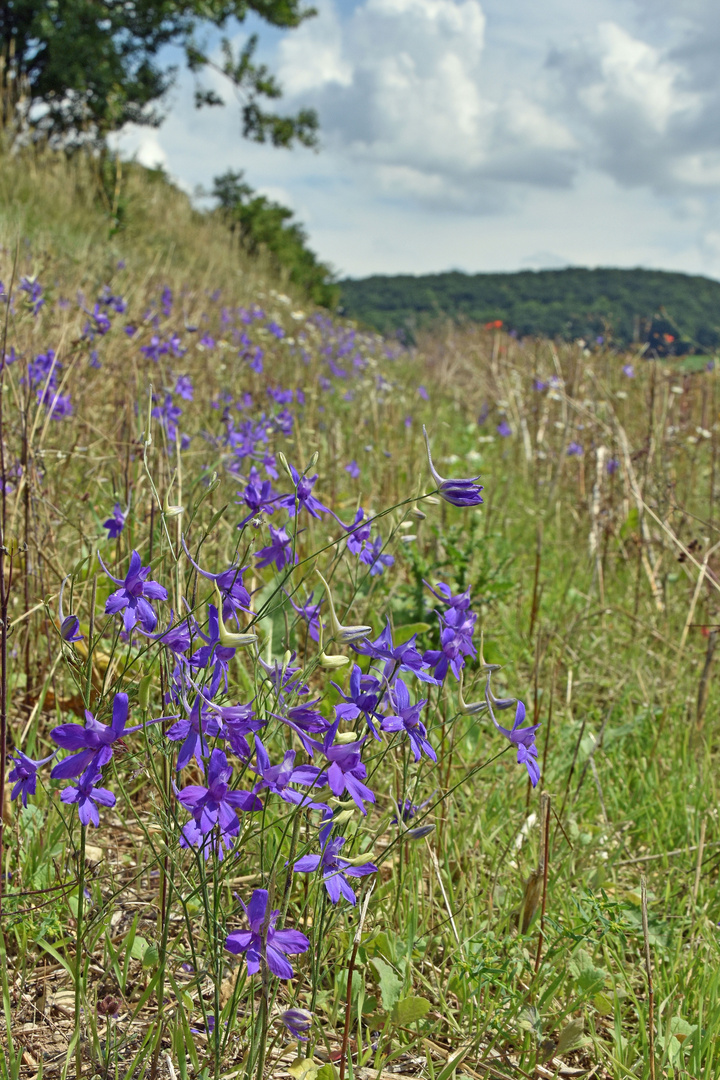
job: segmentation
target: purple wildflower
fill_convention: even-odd
[[[128,694],[119,692],[114,698],[112,721],[110,726],[98,722],[90,711],[85,711],[86,722],[84,726],[76,723],[68,723],[57,726],[49,733],[52,739],[60,748],[74,752],[55,766],[51,773],[52,779],[66,779],[78,776],[85,771],[99,770],[111,760],[113,753],[113,744],[126,735],[142,729],[143,723],[127,728],[128,708]]]
[[[437,472],[431,458],[428,435],[423,424],[423,433],[425,438],[429,468],[437,487],[438,494],[447,502],[458,507],[474,506],[481,504],[483,500],[479,493],[484,489],[474,482],[480,477],[461,479],[444,479]]]
[[[241,828],[237,811],[254,812],[262,810],[262,803],[253,792],[230,790],[229,784],[232,774],[232,767],[228,765],[226,754],[218,749],[213,749],[208,768],[208,786],[188,785],[177,792],[177,798],[192,815],[193,820],[183,828],[183,836],[190,846],[196,846],[198,833],[202,839],[217,825],[219,829],[220,839],[228,849]]]
[[[540,777],[540,771],[537,759],[537,748],[535,744],[535,734],[541,725],[533,725],[523,728],[522,725],[526,716],[526,710],[523,702],[518,700],[514,723],[512,729],[507,729],[495,722],[496,727],[511,743],[517,747],[517,762],[526,766],[532,786],[535,787]]]
[[[61,800],[67,804],[78,803],[78,811],[81,824],[86,826],[91,823],[94,827],[99,827],[99,817],[98,804],[108,807],[113,807],[117,801],[114,794],[105,788],[96,786],[96,781],[101,779],[101,772],[93,763],[80,777],[75,785],[70,785],[61,792]]]
[[[388,704],[393,713],[383,718],[381,725],[383,731],[390,732],[404,732],[408,737],[411,743],[415,761],[420,761],[423,751],[432,761],[437,762],[437,756],[432,746],[427,739],[427,731],[420,719],[420,713],[428,699],[423,699],[411,706],[408,689],[403,680],[398,678],[389,692]]]
[[[293,546],[292,539],[284,528],[276,529],[270,525],[271,543],[259,550],[256,554],[258,568],[265,568],[273,562],[279,572],[286,566],[298,562],[298,556],[293,557]]]
[[[342,895],[353,906],[356,902],[356,895],[347,880],[348,876],[358,878],[377,872],[377,866],[369,861],[358,866],[351,865],[348,860],[342,858],[339,853],[346,841],[344,837],[336,837],[325,844],[321,854],[304,856],[294,864],[293,871],[303,873],[311,873],[321,867],[325,888],[332,903],[337,904]]]
[[[387,553],[383,552],[383,542],[381,537],[377,536],[373,543],[367,542],[359,557],[362,562],[370,567],[370,575],[374,576],[382,574],[385,568],[393,565],[395,560],[393,556]]]
[[[112,514],[103,524],[103,528],[108,529],[108,539],[112,540],[117,538],[121,534],[124,529],[126,520],[126,516],[121,507],[120,503],[116,502],[114,506]]]
[[[294,517],[296,512],[305,508],[312,517],[318,518],[323,513],[328,512],[328,508],[318,501],[311,492],[318,478],[318,473],[311,477],[301,476],[291,463],[289,467],[295,487],[295,491],[280,499],[277,505],[287,507],[290,517]]]
[[[571,441],[566,450],[567,456],[583,456],[583,449],[581,445],[574,441]]]
[[[180,375],[177,380],[175,387],[175,393],[187,401],[192,401],[194,396],[194,390],[192,382],[189,376],[185,375]]]
[[[313,1015],[310,1011],[298,1008],[290,1008],[280,1014],[279,1019],[292,1037],[300,1041],[307,1041],[307,1036],[305,1032],[309,1031],[312,1025]]]
[[[512,435],[512,430],[509,425],[504,418],[497,426],[497,432],[502,438],[508,437]]]
[[[240,901],[250,924],[250,931],[237,931],[229,934],[226,939],[225,948],[234,955],[245,954],[248,974],[258,973],[264,953],[269,970],[278,977],[284,979],[291,979],[295,973],[286,958],[287,955],[295,955],[308,951],[310,944],[308,938],[299,931],[288,929],[277,930],[276,926],[279,910],[272,911],[269,918],[264,946],[263,939],[268,901],[268,891],[264,889],[256,889],[247,907]]]
[[[58,607],[58,616],[60,624],[60,631],[62,639],[68,643],[72,643],[82,639],[83,635],[79,633],[79,620],[77,616],[73,614],[64,615],[63,611],[62,602],[63,594],[67,578],[65,578],[62,583],[59,596]]]
[[[194,757],[200,769],[204,771],[203,759],[209,755],[210,751],[205,736],[215,737],[220,734],[221,728],[220,722],[209,712],[205,699],[198,693],[191,708],[186,708],[187,717],[179,720],[165,733],[169,741],[182,741],[176,768],[179,772]]]
[[[11,794],[11,802],[20,796],[23,806],[27,806],[28,795],[34,796],[36,791],[37,771],[40,766],[47,763],[53,759],[57,751],[43,759],[37,760],[31,759],[20,750],[16,750],[10,760],[14,766],[8,776],[9,782],[15,782]]]
[[[296,753],[293,749],[285,752],[282,762],[278,765],[272,766],[266,750],[260,738],[256,736],[255,741],[257,760],[257,773],[261,778],[254,787],[254,793],[267,789],[289,803],[315,809],[325,809],[324,805],[314,803],[304,794],[288,786],[293,783],[305,785],[317,785],[322,772],[317,768],[312,766],[294,767]]]
[[[355,459],[354,459],[345,467],[345,471],[349,473],[350,477],[353,479],[357,479],[360,475],[361,471]]]
[[[151,567],[143,567],[139,553],[133,549],[127,574],[124,580],[115,578],[105,566],[98,553],[98,558],[104,571],[120,588],[110,595],[106,602],[105,613],[114,614],[122,611],[125,630],[129,633],[138,621],[143,629],[148,633],[153,632],[157,623],[157,617],[148,599],[154,599],[163,601],[167,599],[167,590],[155,581],[147,579]]]

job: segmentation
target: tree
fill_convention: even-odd
[[[189,66],[195,74],[212,65],[232,82],[242,101],[243,134],[252,140],[289,148],[296,141],[309,146],[316,145],[317,117],[313,110],[302,110],[294,116],[282,116],[263,108],[262,99],[277,100],[282,91],[267,68],[253,60],[258,40],[254,35],[235,58],[227,38],[222,39],[223,64],[215,64],[197,42],[199,33],[208,28],[224,29],[234,20],[241,23],[252,10],[276,28],[294,28],[316,11],[301,7],[301,0],[6,0],[0,4],[0,117],[4,128],[17,127],[18,116],[24,129],[48,137],[51,144],[69,147],[89,142],[103,143],[107,135],[128,123],[158,126],[162,119],[162,102],[178,70],[162,62],[159,52],[171,43],[183,47]],[[199,106],[221,104],[219,96],[198,86],[195,103]]]
[[[299,223],[292,221],[293,215],[291,210],[256,193],[243,179],[244,173],[229,171],[221,176],[214,178],[212,196],[217,202],[219,211],[234,234],[237,230],[241,244],[250,255],[267,253],[278,269],[284,269],[292,282],[302,288],[314,302],[334,309],[339,294],[331,269],[319,261],[316,256],[307,246],[307,235]]]

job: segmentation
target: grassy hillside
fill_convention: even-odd
[[[288,295],[160,178],[131,172],[124,228],[97,194],[88,165],[0,163],[3,195],[0,311],[6,342],[0,376],[0,661],[0,726],[7,744],[0,867],[0,1080],[144,1080],[466,1078],[717,1079],[720,1060],[720,902],[717,638],[720,622],[718,373],[567,342],[525,341],[467,326],[424,337],[423,351],[405,351]]]
[[[501,319],[506,329],[527,336],[593,341],[598,335],[623,347],[636,340],[646,341],[652,328],[656,336],[668,333],[702,352],[720,346],[720,282],[701,277],[663,271],[572,268],[561,270],[469,275],[457,272],[428,275],[375,276],[341,282],[341,311],[386,335],[404,331],[414,340],[419,332],[447,319],[485,323]]]

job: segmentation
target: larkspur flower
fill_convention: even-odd
[[[403,670],[424,682],[435,683],[436,679],[427,671],[427,660],[416,648],[416,634],[400,645],[394,645],[391,624],[388,616],[385,627],[374,641],[366,640],[352,646],[355,652],[385,662],[384,671],[385,678],[389,679]]]
[[[117,538],[121,534],[124,529],[126,520],[126,515],[123,511],[120,503],[116,502],[113,508],[112,515],[103,523],[103,527],[108,531],[108,539],[112,540]]]
[[[629,378],[634,378],[635,374],[634,368],[632,364],[628,363],[623,366],[622,371],[625,376]]]
[[[606,470],[609,475],[613,475],[619,468],[620,462],[615,458],[610,458],[606,464]]]
[[[352,905],[356,905],[356,896],[347,879],[348,876],[357,878],[378,872],[377,866],[369,861],[355,865],[349,860],[342,858],[340,852],[347,840],[343,837],[337,837],[326,842],[321,854],[304,856],[293,865],[294,872],[309,873],[321,869],[325,888],[332,903],[337,904],[342,896]]]
[[[236,502],[244,502],[249,510],[249,514],[239,522],[237,527],[242,528],[252,518],[263,512],[270,514],[274,513],[279,497],[273,488],[270,480],[262,480],[256,468],[252,466],[248,475],[248,482],[245,490],[236,492],[241,497]]]
[[[98,553],[98,559],[104,571],[120,588],[110,595],[106,603],[105,610],[106,614],[122,613],[125,630],[129,632],[139,622],[143,630],[149,633],[153,632],[157,623],[157,617],[149,601],[150,599],[163,601],[167,599],[167,590],[158,583],[148,579],[150,567],[143,567],[139,553],[133,550],[125,580],[115,578],[105,566]]]
[[[221,592],[222,598],[222,613],[224,619],[229,619],[239,610],[249,612],[251,603],[250,595],[243,582],[243,574],[248,568],[233,564],[227,569],[218,573],[212,573],[201,568],[197,562],[192,558],[184,538],[182,542],[185,553],[190,563],[201,576],[213,582]]]
[[[428,462],[433,479],[437,485],[438,494],[447,502],[458,507],[474,506],[480,504],[484,501],[479,493],[484,489],[474,482],[480,477],[461,479],[444,479],[437,473],[432,460],[427,432],[423,424],[423,432],[426,443]]]
[[[286,752],[280,765],[272,765],[266,750],[260,738],[256,736],[255,741],[257,764],[256,772],[260,778],[253,788],[255,793],[267,789],[289,803],[315,809],[325,809],[324,804],[316,804],[305,794],[289,785],[297,783],[306,786],[318,785],[322,774],[318,768],[311,766],[294,767],[296,753],[293,749]]]
[[[311,1029],[313,1018],[312,1012],[299,1008],[291,1008],[284,1011],[280,1014],[279,1019],[292,1037],[300,1041],[307,1041],[308,1037],[305,1033]]]
[[[512,430],[506,420],[503,419],[497,426],[496,430],[499,435],[504,438],[512,435]]]
[[[79,631],[79,620],[77,616],[73,614],[64,615],[62,603],[64,590],[68,578],[66,577],[63,581],[61,586],[58,603],[58,617],[60,625],[60,632],[62,639],[68,643],[73,643],[79,640],[82,640],[83,636]]]
[[[583,449],[581,445],[575,441],[571,441],[567,447],[566,452],[566,456],[583,456]]]
[[[292,539],[284,528],[275,529],[271,524],[269,528],[271,539],[271,543],[262,548],[256,553],[257,567],[262,568],[274,563],[279,572],[286,566],[298,562],[298,557],[296,553],[293,561],[293,544]]]
[[[420,761],[423,751],[432,761],[437,762],[436,753],[427,738],[427,731],[420,719],[420,714],[428,699],[422,699],[414,705],[411,704],[408,688],[402,679],[398,678],[388,692],[388,707],[392,712],[383,718],[381,725],[383,732],[404,732],[408,737],[412,746],[415,762]]]
[[[367,521],[363,521],[364,517],[364,510],[360,506],[356,512],[354,521],[349,525],[345,524],[333,511],[329,511],[335,519],[345,531],[348,534],[347,543],[348,550],[355,555],[360,555],[365,545],[369,540],[371,532],[371,522]]]
[[[353,459],[349,464],[345,466],[345,471],[349,473],[350,477],[353,479],[357,479],[360,475],[361,471],[356,460]]]
[[[441,648],[437,650],[427,650],[423,655],[423,662],[432,668],[436,680],[443,681],[450,669],[458,679],[465,662],[465,656],[476,656],[476,649],[471,640],[477,616],[474,612],[456,607],[452,607],[444,614],[437,612],[442,627],[440,637]]]
[[[323,600],[313,604],[314,590],[311,590],[304,605],[300,605],[296,604],[291,595],[285,592],[293,608],[303,621],[307,623],[309,635],[313,641],[318,642],[319,622],[319,615]]]
[[[263,950],[263,932],[265,925],[268,901],[268,891],[264,889],[256,889],[247,906],[241,901],[250,926],[250,930],[232,932],[226,937],[225,948],[234,955],[245,954],[248,974],[254,974],[259,971],[264,952],[267,964],[271,973],[282,979],[291,979],[294,974],[293,969],[285,956],[305,953],[311,947],[308,938],[300,932],[292,929],[275,929],[280,910],[271,911]]]
[[[304,509],[315,518],[319,518],[323,513],[327,513],[328,509],[313,495],[313,488],[318,478],[318,473],[311,477],[301,476],[293,465],[288,465],[295,487],[295,491],[283,497],[278,501],[278,505],[287,508],[290,517],[294,517],[296,512]]]
[[[200,769],[204,772],[204,764],[203,759],[209,757],[210,749],[206,740],[206,736],[215,737],[221,733],[221,722],[208,708],[205,699],[198,692],[191,707],[185,702],[186,717],[177,720],[165,734],[169,741],[182,742],[176,767],[178,771],[185,767],[194,757]]]
[[[104,767],[112,758],[114,744],[125,736],[143,728],[144,724],[135,725],[129,728],[126,726],[129,712],[128,697],[127,693],[117,693],[114,698],[111,724],[108,726],[98,721],[90,711],[85,711],[86,724],[67,723],[57,726],[50,733],[51,738],[60,748],[74,752],[55,766],[51,773],[51,779],[66,779],[78,776],[83,772]],[[155,722],[166,718],[158,718]]]
[[[93,764],[82,774],[74,785],[70,785],[61,791],[61,801],[67,804],[77,804],[79,817],[81,824],[86,826],[90,824],[96,827],[100,826],[98,804],[112,809],[116,802],[116,796],[107,789],[96,785],[98,780],[102,779],[100,770]]]
[[[367,542],[359,557],[361,562],[369,566],[369,571],[371,576],[376,576],[382,574],[386,567],[393,566],[395,561],[393,556],[383,551],[383,542],[381,537],[377,536],[373,543]]]
[[[523,702],[518,700],[515,718],[512,729],[504,728],[495,721],[496,728],[502,734],[517,748],[517,762],[526,766],[532,786],[535,787],[540,778],[540,770],[537,760],[537,748],[535,744],[535,734],[541,725],[522,726],[526,717],[526,710]]]
[[[220,685],[223,680],[227,690],[229,663],[234,657],[237,649],[222,644],[221,640],[219,610],[214,604],[208,604],[208,631],[206,635],[198,626],[198,635],[207,643],[194,651],[188,662],[191,669],[203,669],[212,666],[211,680],[209,690],[210,697],[214,697]]]
[[[57,751],[45,758],[38,760],[31,759],[20,750],[15,750],[10,759],[14,766],[8,776],[9,781],[14,783],[10,798],[14,800],[21,796],[23,806],[27,806],[28,796],[34,796],[36,792],[37,772],[39,767],[51,761],[56,755]]]
[[[189,845],[197,846],[198,832],[203,839],[217,824],[220,838],[226,848],[231,847],[234,839],[239,833],[240,823],[237,811],[254,812],[262,810],[262,802],[253,792],[230,790],[229,782],[232,776],[232,769],[223,750],[213,749],[208,767],[208,786],[188,785],[176,792],[176,796],[185,809],[191,813],[192,821],[183,828],[183,836]]]
[[[336,705],[336,720],[328,730],[324,738],[322,748],[329,765],[326,773],[318,777],[317,782],[318,787],[325,781],[338,799],[346,791],[363,815],[368,814],[363,801],[375,802],[375,795],[364,782],[367,777],[367,768],[361,760],[360,753],[365,737],[349,743],[334,744],[340,720],[353,720],[361,711],[351,704]]]
[[[376,739],[380,740],[380,735],[373,721],[382,719],[378,711],[379,704],[382,696],[382,683],[380,679],[370,674],[364,674],[358,664],[354,664],[350,677],[347,695],[336,683],[332,684],[346,703],[354,705],[364,716],[372,734]]]

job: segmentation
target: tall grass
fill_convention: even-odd
[[[407,739],[388,731],[376,742],[361,717],[341,724],[346,736],[367,734],[361,753],[376,800],[365,817],[347,801],[330,804],[354,863],[372,862],[379,871],[351,881],[363,902],[331,904],[319,876],[289,869],[319,849],[317,814],[259,791],[264,811],[245,814],[233,856],[205,858],[178,842],[186,817],[173,788],[207,783],[196,762],[179,772],[168,720],[126,736],[104,775],[118,802],[101,811],[101,828],[81,827],[45,765],[27,809],[6,797],[3,880],[4,1076],[199,1076],[430,1076],[717,1077],[720,1022],[718,966],[717,690],[712,682],[720,581],[717,558],[717,375],[596,348],[515,341],[501,333],[466,330],[426,340],[411,354],[304,308],[227,249],[227,239],[159,179],[133,172],[135,217],[108,239],[113,222],[95,200],[91,169],[55,161],[26,170],[10,161],[1,184],[28,192],[3,226],[8,350],[16,350],[3,372],[4,560],[8,615],[8,747],[39,760],[57,747],[50,732],[92,710],[106,721],[117,693],[128,693],[132,724],[183,711],[172,693],[175,657],[136,633],[123,641],[118,617],[105,611],[111,585],[96,555],[121,579],[134,549],[170,598],[156,604],[160,631],[190,612],[206,635],[213,588],[185,556],[214,574],[238,564],[253,602],[231,633],[259,633],[259,648],[238,646],[219,704],[255,703],[272,763],[305,745],[285,723],[276,684],[288,666],[299,667],[322,714],[332,719],[356,657],[327,618],[322,649],[287,599],[320,601],[327,581],[343,623],[365,624],[374,639],[389,617],[395,646],[416,633],[419,654],[439,649],[438,601],[422,581],[468,595],[477,622],[461,685],[451,672],[438,686],[407,680],[413,700],[429,699],[423,715],[437,760],[416,762]],[[245,419],[266,431],[256,459],[275,454],[274,489],[301,498],[278,453],[317,481],[313,492],[347,524],[360,504],[393,563],[357,562],[336,519],[284,510],[238,532],[250,460],[240,452]],[[266,960],[270,923],[261,919],[259,973],[224,948],[226,934],[248,929],[240,903],[264,887],[283,924],[307,936],[308,952],[291,956],[296,978],[277,980]],[[496,697],[522,697],[536,733],[542,779],[536,789],[482,705],[489,671]],[[425,423],[442,476],[482,474],[484,506],[462,510],[434,498],[420,427]],[[258,566],[258,553],[284,524],[298,568]],[[280,1020],[288,1007],[312,1012],[306,1043],[292,1038]],[[249,734],[251,754],[233,759],[243,791],[254,787],[258,760]],[[63,614],[77,613],[79,641],[61,635],[57,593],[66,578]],[[102,527],[117,504],[126,521],[116,540]],[[37,274],[46,303],[34,312],[31,275]],[[194,385],[192,402],[178,390],[180,376]],[[208,671],[195,666],[194,684],[207,687]],[[404,799],[422,808],[403,823]]]

